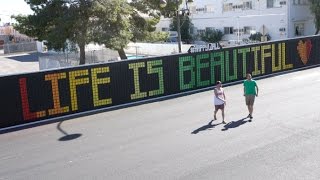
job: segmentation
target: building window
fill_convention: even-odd
[[[273,0],[267,0],[267,8],[273,8]]]
[[[233,30],[234,32],[233,28],[234,27],[224,27],[224,34],[233,34]]]
[[[293,0],[293,4],[296,5],[308,5],[308,0]]]
[[[295,23],[294,28],[295,26],[295,36],[303,36],[304,34],[304,23]]]
[[[253,31],[255,31],[255,28],[250,26],[244,26],[244,34],[252,34]]]
[[[237,4],[239,5],[233,5],[233,10],[239,9],[243,9],[243,5],[241,4]]]
[[[242,29],[233,29],[233,32],[237,35],[242,35],[244,33],[244,29],[240,28]]]
[[[169,31],[169,28],[165,27],[162,27],[162,31],[166,31],[165,32]]]
[[[197,31],[198,35],[202,35],[205,34],[205,30],[203,29],[198,29]]]
[[[246,1],[248,2],[243,2],[243,9],[252,9],[252,1]]]
[[[234,10],[233,9],[233,4],[231,3],[227,3],[223,4],[223,11],[225,12]]]
[[[206,8],[196,8],[196,11],[197,13],[202,12],[202,13],[206,12]]]
[[[280,33],[281,32],[285,32],[286,30],[286,28],[282,27],[283,28],[279,28]]]
[[[267,8],[277,8],[281,7],[281,3],[280,5],[281,0],[267,0]]]
[[[286,1],[280,1],[280,5],[286,5]]]
[[[215,30],[215,28],[213,27],[206,27],[205,29],[206,31]]]
[[[212,12],[214,12],[214,6],[212,5],[206,5],[205,8],[207,13]]]
[[[229,11],[242,10],[253,9],[252,6],[252,1],[246,1],[238,4],[228,3],[223,4],[223,11],[225,12]]]

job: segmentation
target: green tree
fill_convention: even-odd
[[[85,45],[92,42],[100,44],[104,44],[107,48],[117,50],[121,59],[127,59],[124,49],[130,41],[134,42],[143,40],[160,38],[159,34],[153,33],[155,26],[160,20],[160,6],[158,0],[132,0],[129,2],[126,0],[25,0],[30,6],[34,13],[33,15],[25,16],[16,16],[17,23],[16,29],[25,34],[48,42],[48,47],[58,50],[64,50],[69,47],[69,43],[78,45],[80,50],[80,64],[85,64]]]
[[[165,7],[160,7],[159,12],[160,10],[161,15],[167,18],[171,18],[170,29],[172,31],[177,31],[177,13],[180,9],[180,6],[184,0],[166,0],[166,4]],[[190,32],[193,28],[193,23],[192,25],[190,18],[188,17],[189,16],[179,15],[180,20],[181,40],[187,42],[191,41],[193,39]],[[159,4],[158,5],[159,7],[161,0],[152,0],[150,1],[154,1]],[[187,2],[191,2],[194,0],[187,0]]]
[[[155,26],[159,23],[161,14],[165,14],[168,9],[167,8],[174,8],[173,4],[169,4],[166,8],[165,11],[164,9],[160,7],[160,3],[159,0],[131,0],[130,4],[133,8],[133,13],[131,14],[130,23],[131,25],[130,32],[132,32],[133,36],[131,39],[132,42],[146,41],[148,42],[163,41],[167,39],[169,35],[168,33],[164,32],[155,32],[156,28]]]
[[[320,29],[320,1],[318,0],[309,0],[310,4],[310,9],[311,11],[314,15],[314,21],[316,30],[315,34],[318,34]]]
[[[159,9],[162,16],[170,18],[176,16],[176,12],[178,11],[181,4],[182,4],[183,0],[166,0],[166,4],[165,7],[160,7],[160,9]],[[162,0],[150,0],[153,4],[156,3],[159,8],[161,1]],[[188,1],[189,3],[189,0]]]
[[[263,36],[262,33],[258,32],[251,34],[249,37],[250,40],[255,41],[261,41],[261,37]],[[271,36],[268,34],[264,35],[267,37],[267,41],[271,40]]]
[[[127,58],[125,54],[124,49],[129,42],[132,37],[133,39],[133,34],[129,31],[130,27],[130,17],[133,10],[125,0],[98,0],[100,1],[95,1],[93,23],[93,32],[92,30],[93,37],[93,41],[105,45],[105,47],[112,49],[117,50],[122,60]]]
[[[169,37],[169,33],[167,32],[150,32],[148,33],[147,33],[145,38],[144,39],[145,42],[151,42],[151,43],[153,42],[164,41],[168,39]]]
[[[221,30],[215,29],[207,29],[204,34],[201,35],[201,40],[205,41],[209,43],[219,43],[217,42],[221,41],[222,38],[224,34],[223,34]]]
[[[29,4],[31,9],[33,10],[34,14],[26,16],[16,16],[14,17],[18,23],[14,26],[17,30],[29,36],[36,37],[39,41],[45,40],[47,41],[47,45],[49,49],[54,49],[59,51],[63,51],[69,46],[68,41],[72,44],[77,44],[79,48],[80,54],[80,64],[85,64],[85,45],[91,41],[90,33],[92,25],[90,19],[93,13],[92,8],[93,4],[91,0],[24,0]]]
[[[181,39],[184,42],[190,43],[193,39],[193,38],[190,32],[193,28],[194,26],[191,21],[189,17],[190,16],[187,16],[179,15],[180,19],[180,23]],[[177,16],[173,16],[170,26],[170,30],[173,31],[177,31]]]
[[[123,59],[127,59],[124,49],[131,40],[131,42],[144,41],[153,41],[164,40],[168,35],[163,33],[157,32],[153,32],[156,30],[155,25],[159,22],[160,18],[160,12],[159,1],[151,0],[132,0],[129,4],[127,0],[100,0],[96,2],[94,13],[95,13],[95,22],[94,29],[93,33],[94,41],[104,45],[111,49],[117,50],[122,60]]]

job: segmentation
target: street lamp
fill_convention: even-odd
[[[191,3],[194,1],[192,0],[186,0],[186,8],[184,8],[180,10],[179,9],[179,0],[173,0],[171,1],[175,1],[176,5],[176,9],[177,9],[175,13],[177,18],[177,25],[178,41],[178,49],[180,54],[181,52],[181,31],[180,18],[179,16],[180,14],[184,16],[185,15],[189,16],[190,15],[190,11],[188,7],[188,2]],[[160,0],[160,7],[163,8],[167,6],[167,1],[165,0]]]

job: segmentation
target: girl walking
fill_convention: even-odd
[[[216,86],[216,88],[214,90],[214,103],[215,107],[214,116],[214,120],[217,120],[216,115],[219,109],[221,110],[222,116],[222,123],[225,124],[226,124],[225,120],[223,119],[225,119],[224,108],[226,104],[226,97],[224,91],[223,87],[222,89],[222,85],[221,81],[217,81]]]

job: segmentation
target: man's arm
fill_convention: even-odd
[[[257,83],[256,86],[256,96],[258,96],[259,90]]]

